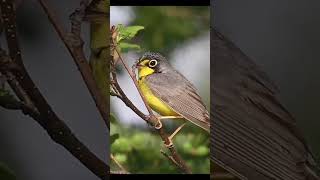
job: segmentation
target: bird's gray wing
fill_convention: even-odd
[[[159,73],[147,76],[146,78],[146,82],[153,94],[159,98],[176,112],[185,118],[193,123],[209,132],[210,128],[210,124],[209,115],[200,97],[197,93],[196,88],[182,75],[176,71],[171,71],[166,73]]]
[[[312,176],[312,170],[308,169],[310,164],[314,164],[310,153],[303,137],[297,127],[295,120],[285,108],[281,105],[276,97],[277,93],[277,88],[257,66],[231,42],[214,29],[211,35],[212,40],[211,51],[213,58],[211,76],[213,83],[211,90],[213,93],[211,104],[211,115],[212,119],[211,124],[211,159],[243,178],[264,180],[265,179],[289,179],[298,180],[307,179],[307,176]]]

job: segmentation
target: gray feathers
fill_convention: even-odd
[[[304,139],[297,127],[295,120],[290,114],[279,102],[277,98],[277,88],[267,77],[251,60],[229,41],[213,29],[211,36],[211,52],[213,57],[211,65],[211,76],[213,79],[211,109],[212,124],[211,127],[211,159],[215,161],[241,178],[265,180],[274,179],[281,179],[285,180],[290,179],[295,180],[318,179],[310,171],[311,167],[315,166],[313,159]]]
[[[176,112],[185,118],[193,123],[209,132],[210,126],[209,115],[199,95],[197,94],[196,89],[184,76],[169,66],[169,64],[165,62],[161,62],[159,65],[159,70],[164,69],[159,73],[155,73],[146,77],[146,82],[153,93],[156,96],[169,106]],[[162,66],[166,66],[165,68]]]

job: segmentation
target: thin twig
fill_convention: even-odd
[[[145,97],[141,91],[139,87],[138,83],[136,79],[135,74],[134,72],[130,71],[130,69],[123,59],[120,53],[116,47],[115,50],[117,54],[118,54],[119,58],[129,75],[133,81],[135,85],[138,90],[139,94],[141,97],[147,109],[149,114],[151,115],[149,116],[154,116],[154,114],[147,102]]]
[[[17,38],[15,12],[13,5],[13,1],[9,0],[1,0],[1,11],[4,21],[3,25],[5,29],[7,41],[10,57],[3,53],[1,54],[0,61],[0,70],[3,75],[7,75],[9,72],[13,75],[6,78],[13,91],[17,94],[21,101],[26,101],[26,99],[30,99],[30,105],[35,106],[32,108],[21,109],[28,114],[45,129],[53,141],[63,146],[76,158],[85,166],[95,174],[102,179],[108,179],[109,166],[107,165],[93,154],[82,142],[78,140],[69,128],[56,114],[52,109],[33,81],[24,67]],[[20,90],[25,94],[21,94]]]
[[[20,100],[21,98],[21,102],[19,102],[19,106],[17,106],[17,109],[29,109],[29,112],[31,112],[35,114],[39,114],[39,112],[32,102],[29,96],[28,95],[22,87],[18,85],[19,83],[16,79],[12,72],[7,71],[3,71],[3,72],[6,76],[7,77],[7,81],[10,86],[19,98]],[[4,52],[5,51],[0,50],[1,51],[2,51],[0,56],[2,56]]]
[[[120,98],[118,99],[122,99],[121,95],[112,91],[110,91],[110,96],[114,96]]]
[[[126,174],[130,174],[129,173],[117,160],[113,155],[113,154],[110,155],[111,159],[112,160],[113,160],[117,166],[121,169],[122,172],[126,172]]]
[[[114,68],[115,64],[114,65],[112,61],[111,63],[112,64],[111,69],[111,76],[112,78],[111,83],[115,90],[119,93],[120,97],[117,98],[119,98],[125,103],[127,107],[131,108],[138,116],[144,120],[147,119],[147,116],[136,107],[130,100],[126,95],[120,86],[117,79],[117,75]]]
[[[147,110],[148,110],[149,116],[143,115],[145,116],[142,116],[144,120],[156,126],[162,127],[162,123],[157,118],[154,114],[147,102],[143,94],[140,89],[137,81],[135,77],[135,73],[131,71],[130,70],[130,69],[123,59],[120,53],[116,47],[116,44],[113,39],[112,41],[113,43],[114,49],[119,57],[120,60],[123,65],[131,78],[133,81],[143,101],[145,106],[146,106]],[[169,141],[167,141],[165,142],[169,144]],[[114,79],[112,80],[117,81],[117,79]],[[115,84],[118,85],[118,83]],[[122,91],[121,89],[120,91]]]
[[[123,91],[120,86],[117,80],[117,76],[115,72],[113,72],[111,73],[112,77],[112,81],[114,82],[112,82],[119,93],[121,97],[118,97],[130,108],[140,117],[144,120],[147,119],[146,115],[137,108],[129,99]]]
[[[55,113],[47,103],[44,98],[34,84],[27,72],[24,72],[22,68],[12,70],[3,63],[3,59],[8,59],[9,57],[4,58],[3,54],[1,54],[0,59],[0,69],[1,73],[7,75],[11,73],[14,75],[7,78],[8,83],[15,93],[16,94],[21,94],[21,96],[29,96],[19,99],[22,101],[25,99],[31,99],[32,103],[31,107],[25,103],[19,103],[16,107],[11,109],[21,109],[25,114],[29,115],[44,128],[52,139],[52,140],[66,148],[68,151],[84,165],[95,174],[102,179],[107,179],[108,175],[109,167],[102,161],[95,156],[83,143],[78,140],[67,126]],[[32,86],[34,87],[32,91],[25,87]],[[25,74],[22,79],[16,77],[21,77],[21,74]],[[35,102],[35,100],[42,101],[40,102]],[[12,64],[16,62],[11,61]]]
[[[161,154],[162,154],[174,164],[175,166],[180,167],[180,163],[179,165],[178,163],[172,156],[167,154],[167,153],[162,150],[160,150]]]
[[[97,85],[93,77],[91,68],[90,67],[83,51],[82,43],[78,44],[74,44],[69,42],[68,36],[58,22],[57,19],[51,11],[48,6],[45,0],[38,0],[42,7],[46,13],[50,21],[54,27],[60,38],[64,43],[72,57],[79,70],[86,85],[89,90],[90,93],[93,98],[98,109],[108,129],[110,129],[109,116],[109,109],[105,98],[103,98],[102,94]],[[80,29],[74,29],[74,25],[72,28],[72,32],[74,36],[73,38],[78,38],[79,41],[81,41],[80,34]],[[81,23],[76,20],[71,23]],[[79,25],[80,27],[80,24],[76,24]]]

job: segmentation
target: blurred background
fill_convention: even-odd
[[[93,152],[101,159],[106,161],[109,154],[108,141],[109,136],[104,124],[86,87],[79,72],[70,55],[61,41],[36,0],[22,0],[17,10],[18,25],[20,45],[22,52],[22,56],[28,71],[40,90],[59,117],[67,124],[78,138]],[[0,161],[14,171],[18,180],[55,180],[60,179],[95,180],[99,179],[93,174],[60,145],[54,143],[43,129],[32,119],[24,115],[19,111],[10,111],[0,107]],[[80,0],[71,0],[60,2],[53,0],[48,0],[47,2],[65,29],[69,31],[69,15],[79,6]],[[83,38],[86,43],[89,39],[89,31],[88,25],[84,24]],[[2,35],[1,40],[2,48],[6,45]],[[88,44],[85,44],[86,52],[89,56],[89,51]]]
[[[319,80],[320,54],[319,48],[320,40],[320,2],[316,0],[302,1],[295,0],[287,1],[280,1],[274,0],[264,1],[244,0],[240,1],[232,0],[227,1],[218,0],[214,1],[216,6],[214,14],[214,25],[234,42],[250,57],[266,71],[280,88],[282,102],[295,117],[318,158],[320,157],[319,130],[320,84]],[[38,4],[35,0],[23,1],[18,10],[18,26],[23,58],[30,74],[55,111],[71,128],[78,138],[84,142],[96,155],[105,160],[108,155],[108,136],[101,119],[74,63]],[[35,122],[20,112],[10,111],[0,108],[0,161],[10,167],[20,179],[45,180],[67,179],[90,180],[98,179],[59,145],[53,143],[44,130]],[[192,66],[186,64],[205,60],[198,51],[202,51],[208,47],[205,43],[209,44],[209,33],[207,28],[202,28],[202,32],[195,26],[196,33],[188,37],[184,34],[182,40],[172,39],[165,39],[165,44],[157,47],[153,45],[145,46],[144,44],[161,35],[145,38],[156,29],[170,32],[160,27],[161,17],[155,21],[150,21],[158,25],[149,27],[144,23],[145,29],[136,39],[143,48],[160,51],[170,59],[171,63],[192,81],[199,88],[201,96],[205,97],[207,88],[195,76],[204,73],[203,69],[198,70],[190,76],[183,66]],[[159,138],[145,129],[145,122],[130,115],[130,111],[124,108],[124,105],[112,98],[112,103],[115,114],[121,123],[112,125],[112,129],[124,136],[132,138],[143,131],[142,136],[147,135],[155,139],[152,143],[161,146]],[[138,21],[139,13],[134,7],[112,7],[111,20],[113,24],[121,23],[139,25]],[[69,27],[68,17],[79,4],[80,0],[72,0],[60,2],[47,0],[65,28]],[[164,159],[158,151],[146,151],[151,157],[143,167],[145,173],[148,166],[154,167],[155,158]],[[137,96],[126,91],[137,106],[142,108],[140,100]],[[139,54],[129,52],[125,57],[131,64]],[[188,18],[183,18],[171,24],[177,28]],[[160,13],[155,10],[147,15],[140,14],[144,19]],[[176,64],[180,59],[194,57],[193,60],[182,61],[183,67]],[[83,38],[87,41],[88,28],[85,26]],[[121,81],[121,85],[126,89],[131,84]],[[189,42],[200,41],[199,45],[192,47]],[[193,18],[199,17],[204,10],[199,10]],[[177,42],[170,49],[168,41]],[[118,107],[122,107],[120,114],[114,110]],[[179,53],[179,49],[189,49],[184,53]],[[187,133],[187,128],[175,140]],[[183,33],[179,32],[174,37],[178,38]],[[121,113],[129,115],[125,118],[121,117]],[[189,152],[179,148],[179,152]],[[148,172],[156,172],[151,167]],[[128,79],[124,74],[121,79]],[[165,168],[165,172],[173,171]],[[205,21],[192,20],[200,23]],[[205,98],[206,104],[210,98]],[[120,15],[115,16],[116,10]],[[179,15],[180,10],[174,12]],[[175,58],[180,56],[184,58]]]
[[[320,73],[319,69],[320,65],[320,34],[320,1],[315,0],[303,1],[294,0],[288,1],[281,1],[273,0],[265,1],[243,0],[242,1],[232,0],[226,1],[218,0],[214,2],[214,27],[219,30],[232,41],[247,55],[261,67],[278,86],[280,90],[280,97],[284,105],[293,115],[296,119],[313,151],[320,164],[320,134],[319,130],[320,126],[320,116],[319,112],[320,102]]]
[[[210,7],[176,7],[172,6],[154,7],[135,7],[113,6],[111,8],[110,25],[115,25],[122,24],[126,26],[135,25],[144,26],[145,29],[139,32],[137,36],[132,41],[141,46],[140,52],[128,52],[122,55],[130,66],[146,51],[154,51],[159,52],[167,58],[173,66],[190,80],[197,88],[201,97],[209,110],[210,94]],[[160,149],[166,150],[158,134],[130,109],[120,100],[115,97],[111,97],[111,109],[117,120],[113,121],[111,127],[111,134],[118,133],[120,137],[111,145],[111,151],[117,160],[131,173],[179,173],[175,167],[160,153]],[[210,166],[209,159],[209,136],[206,132],[190,123],[187,124],[174,139],[175,146],[182,157],[192,169],[194,173],[204,173],[208,174]],[[144,112],[148,113],[132,81],[122,67],[119,67],[118,72],[119,83],[122,88],[135,105]],[[163,120],[170,134],[181,122],[172,122],[169,120]],[[115,170],[120,169],[112,162],[111,170]]]

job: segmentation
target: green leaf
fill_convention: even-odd
[[[118,46],[119,48],[120,46],[121,52],[127,52],[131,50],[134,51],[138,51],[142,48],[138,45],[136,44],[127,43],[125,42],[121,42]]]
[[[16,177],[13,171],[6,166],[5,164],[1,163],[0,164],[0,179],[3,180],[16,180]]]
[[[110,136],[111,142],[112,145],[119,137],[119,134],[114,134]]]
[[[118,34],[117,39],[118,44],[121,40],[129,40],[133,38],[140,30],[144,29],[144,27],[142,26],[130,26],[126,27],[121,24],[120,23],[117,27]]]

